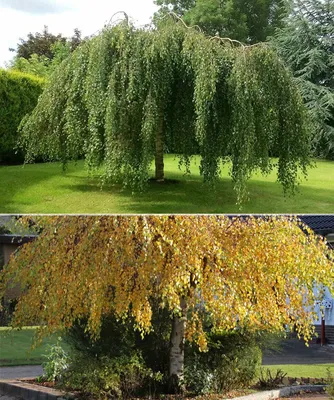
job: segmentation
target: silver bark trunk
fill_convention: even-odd
[[[173,322],[171,335],[170,342],[170,351],[169,374],[169,391],[172,393],[178,393],[184,390],[183,386],[184,366],[184,349],[185,339],[186,317],[187,308],[186,301],[181,297],[180,304],[182,312],[180,317],[174,317]]]

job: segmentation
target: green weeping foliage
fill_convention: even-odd
[[[270,172],[274,165],[272,155],[278,156],[277,166],[278,178],[285,192],[295,190],[300,171],[304,175],[309,164],[310,142],[307,118],[301,97],[290,74],[273,51],[263,44],[248,47],[227,39],[208,37],[194,28],[188,28],[181,21],[166,20],[158,29],[138,29],[126,23],[106,28],[98,35],[77,48],[69,58],[64,61],[52,76],[35,109],[21,124],[21,145],[25,152],[27,163],[41,156],[48,160],[61,160],[65,166],[68,160],[84,157],[90,170],[101,166],[103,181],[119,182],[136,190],[142,190],[149,178],[151,162],[155,159],[157,180],[164,180],[163,152],[169,151],[178,154],[180,167],[188,173],[191,157],[195,154],[201,154],[200,171],[205,182],[212,184],[219,179],[221,163],[231,161],[231,173],[239,203],[247,197],[246,182],[254,171],[259,170],[264,174]]]

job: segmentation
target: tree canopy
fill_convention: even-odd
[[[327,285],[330,290],[334,289],[333,263],[327,256],[327,245],[309,229],[293,218],[277,217],[247,218],[220,216],[57,216],[53,217],[34,217],[37,224],[42,230],[37,240],[22,246],[1,273],[2,294],[9,285],[20,285],[22,290],[12,322],[14,328],[33,323],[41,324],[40,331],[45,334],[69,328],[78,320],[86,317],[88,333],[98,338],[103,316],[114,315],[120,320],[133,319],[135,328],[144,334],[151,330],[152,304],[158,304],[169,312],[173,326],[171,337],[171,375],[181,375],[183,368],[183,351],[182,344],[184,339],[197,344],[202,351],[207,350],[205,323],[214,332],[239,330],[256,331],[284,331],[285,327],[295,328],[306,341],[312,336],[315,301],[322,292],[323,285]]]
[[[289,2],[285,0],[199,0],[156,0],[155,2],[160,8],[153,18],[156,22],[167,13],[171,10],[184,19],[187,24],[194,25],[198,25],[206,33],[212,35],[218,34],[224,37],[229,37],[247,43],[256,43],[265,41],[268,36],[274,33],[275,28],[282,27],[283,21],[289,10]]]
[[[143,30],[123,23],[113,27],[107,27],[100,34],[81,46],[56,70],[33,112],[22,124],[22,145],[26,152],[26,162],[43,155],[47,160],[67,160],[84,156],[90,169],[104,164],[103,181],[122,181],[125,186],[142,189],[149,176],[149,168],[155,156],[156,180],[164,180],[163,151],[173,150],[180,158],[180,164],[187,173],[191,155],[200,153],[201,157],[200,170],[205,182],[213,183],[219,176],[221,163],[232,161],[231,175],[240,201],[246,197],[246,181],[255,170],[259,169],[266,174],[274,167],[269,155],[278,155],[278,179],[285,191],[294,190],[299,170],[305,174],[309,161],[309,133],[302,99],[290,74],[273,51],[264,45],[246,47],[229,39],[211,38],[193,28],[188,28],[181,22],[167,20],[159,29]]]
[[[277,30],[271,41],[281,57],[291,69],[301,90],[305,102],[310,112],[311,118],[314,124],[313,135],[313,146],[317,155],[334,159],[334,75],[333,71],[334,65],[334,3],[330,0],[323,1],[315,0],[301,1],[295,0],[292,15],[288,18],[284,27]]]

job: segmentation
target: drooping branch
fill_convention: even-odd
[[[118,181],[136,190],[142,190],[150,177],[150,169],[153,159],[157,161],[157,179],[163,179],[163,150],[178,154],[183,165],[189,173],[190,156],[197,154],[201,155],[200,172],[206,182],[212,184],[219,179],[221,162],[232,162],[231,173],[239,204],[247,197],[246,183],[255,169],[267,174],[271,167],[270,156],[279,157],[278,178],[285,191],[293,191],[297,183],[298,170],[305,172],[309,162],[309,131],[301,99],[293,79],[272,50],[263,45],[247,46],[228,38],[209,37],[182,22],[167,21],[156,30],[136,29],[130,23],[108,26],[98,35],[78,48],[54,75],[31,116],[23,122],[21,143],[27,154],[27,162],[43,155],[48,160],[62,160],[64,165],[68,160],[84,156],[89,168],[102,167],[103,181]],[[232,47],[220,44],[232,43]]]

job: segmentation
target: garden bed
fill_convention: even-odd
[[[313,393],[320,393],[324,391],[324,385],[295,385],[276,389],[263,391],[252,389],[245,389],[235,390],[222,394],[210,394],[194,396],[168,395],[160,395],[158,399],[171,400],[218,400],[229,399],[252,400],[266,400],[284,397],[289,397],[293,396],[300,397],[312,397]],[[59,390],[54,383],[37,381],[39,380],[33,379],[7,380],[0,381],[0,392],[10,395],[18,396],[24,400],[53,400],[81,398],[87,398],[87,396],[82,396],[80,392],[72,391],[69,393]],[[141,399],[147,399],[152,397],[144,397]],[[295,396],[299,394],[301,396]]]

